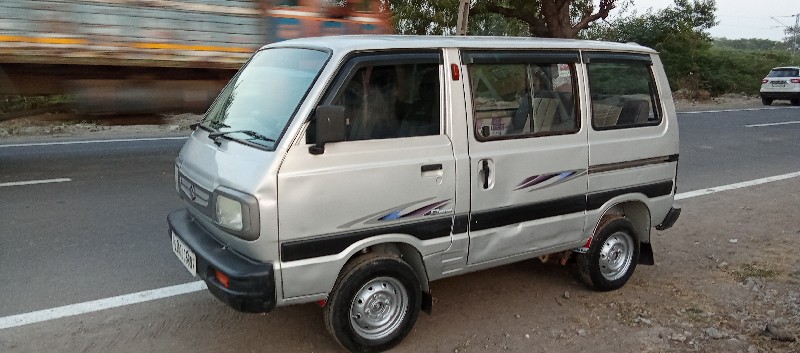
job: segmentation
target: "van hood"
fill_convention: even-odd
[[[219,241],[230,248],[252,259],[264,262],[278,259],[277,246],[269,244],[278,242],[277,213],[277,191],[276,187],[277,173],[275,166],[276,153],[245,145],[232,140],[210,138],[208,130],[198,129],[189,138],[176,159],[176,190],[195,220]],[[257,203],[257,232],[259,236],[254,240],[246,240],[215,224],[212,219],[215,211],[212,196],[214,191],[222,188],[253,196]]]

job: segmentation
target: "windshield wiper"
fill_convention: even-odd
[[[276,140],[270,138],[251,130],[234,130],[232,131],[227,131],[223,132],[221,131],[209,133],[208,137],[213,140],[215,144],[219,146],[221,144],[218,141],[219,138],[228,134],[235,133],[241,133],[249,136],[255,139],[264,141],[269,142],[276,142]]]

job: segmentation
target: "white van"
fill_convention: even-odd
[[[590,288],[609,291],[624,286],[638,264],[653,264],[650,228],[669,229],[681,213],[673,204],[679,148],[677,122],[668,82],[656,51],[637,45],[585,41],[520,38],[368,36],[344,36],[292,40],[268,45],[257,52],[224,89],[186,143],[176,161],[176,187],[187,208],[168,215],[173,250],[189,271],[204,280],[215,297],[242,312],[268,312],[277,306],[313,302],[322,304],[326,326],[341,346],[355,351],[383,351],[400,342],[414,325],[420,309],[430,312],[430,281],[555,253],[570,254]]]

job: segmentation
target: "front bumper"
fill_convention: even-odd
[[[254,313],[268,312],[275,308],[276,302],[275,279],[274,270],[271,263],[261,263],[253,261],[228,249],[217,241],[195,221],[186,209],[169,213],[168,220],[170,234],[174,234],[182,240],[196,255],[197,267],[197,275],[205,281],[210,292],[217,298],[238,311]],[[220,271],[229,277],[229,286],[225,287],[215,276],[215,271]]]

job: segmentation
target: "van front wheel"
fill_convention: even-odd
[[[601,223],[600,228],[593,237],[588,253],[578,255],[578,269],[584,282],[592,289],[600,291],[608,291],[617,289],[623,286],[632,275],[638,262],[640,247],[634,232],[632,223],[626,218],[620,217]]]
[[[399,343],[410,331],[415,323],[419,313],[422,298],[419,280],[413,269],[405,262],[394,256],[383,254],[367,254],[349,263],[344,268],[331,293],[324,309],[324,317],[327,329],[344,348],[354,352],[379,352],[387,350]]]

